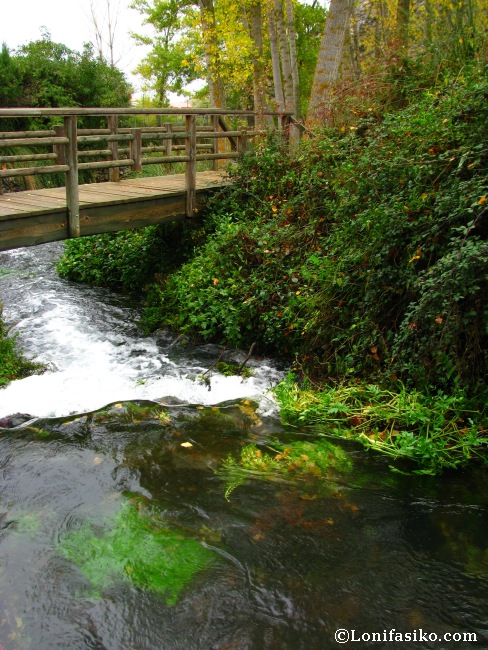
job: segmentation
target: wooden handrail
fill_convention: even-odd
[[[219,160],[228,160],[237,158],[245,153],[249,136],[265,135],[265,131],[242,129],[230,130],[224,119],[224,115],[247,116],[254,115],[251,111],[219,109],[150,109],[128,108],[26,108],[10,109],[0,108],[0,127],[2,118],[63,116],[65,123],[45,130],[14,132],[0,132],[0,148],[14,149],[21,147],[49,147],[51,152],[34,154],[10,153],[0,157],[0,178],[26,176],[49,173],[65,173],[66,194],[68,213],[68,229],[70,237],[80,237],[78,175],[79,170],[109,169],[109,181],[119,181],[121,167],[129,167],[132,171],[141,172],[142,165],[184,163],[186,183],[186,215],[191,218],[195,213],[196,187],[196,164],[200,161],[213,161],[214,170]],[[158,115],[159,127],[145,126],[119,128],[118,117],[129,115]],[[77,117],[106,116],[108,128],[77,130]],[[9,164],[52,160],[54,164],[35,167],[6,168]],[[185,116],[185,125],[159,122],[162,115],[171,116]],[[265,113],[277,116],[285,134],[289,126],[290,114]],[[223,138],[231,143],[231,152],[219,152],[218,141]],[[98,150],[83,150],[78,147],[97,143],[105,143],[105,148]],[[197,125],[197,117],[211,116],[212,126]],[[88,162],[78,162],[79,158],[98,156],[106,160]],[[154,142],[161,141],[162,146],[142,146],[144,141]],[[162,156],[149,155],[160,152],[166,154]],[[206,143],[198,144],[197,139],[204,139]],[[126,148],[119,148],[119,143],[124,143]],[[186,155],[177,155],[183,149]]]
[[[253,116],[257,114],[253,111],[247,110],[205,108],[183,108],[179,109],[175,108],[171,109],[165,108],[147,108],[149,109],[131,107],[121,108],[95,107],[86,108],[76,107],[54,108],[42,108],[23,107],[19,108],[0,108],[0,118],[27,117],[60,116],[89,116],[124,115],[193,115],[197,116],[212,115],[232,115]],[[277,112],[271,111],[263,111],[262,114],[269,116],[292,116],[294,112],[290,111]]]

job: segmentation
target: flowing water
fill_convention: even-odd
[[[253,378],[224,377],[211,370],[209,383],[199,379],[222,352],[216,345],[190,349],[165,333],[146,338],[137,333],[137,309],[125,298],[103,290],[71,284],[56,277],[52,264],[63,248],[56,244],[0,254],[0,297],[28,355],[52,367],[43,375],[19,381],[0,391],[0,417],[21,411],[32,416],[23,426],[0,430],[0,648],[4,650],[126,650],[266,650],[326,649],[338,647],[334,632],[340,628],[354,634],[348,647],[409,648],[488,647],[488,518],[486,474],[477,469],[436,478],[392,473],[386,461],[346,441],[330,441],[325,431],[303,431],[281,425],[267,388],[280,379],[281,371],[271,362],[252,360]],[[478,643],[464,636],[475,633]]]

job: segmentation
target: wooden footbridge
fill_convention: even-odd
[[[210,109],[170,109],[106,108],[12,109],[0,108],[0,251],[82,236],[135,228],[178,219],[194,218],[202,202],[209,193],[229,182],[221,161],[234,160],[245,153],[249,138],[264,135],[265,131],[252,129],[253,112]],[[36,175],[52,175],[64,182],[63,187],[47,187],[36,190]],[[100,170],[101,182],[79,184],[82,170]],[[2,189],[2,179],[21,178],[27,189],[20,191],[10,191],[8,186]],[[43,125],[37,130],[13,129],[11,125],[21,123],[27,117]],[[289,116],[268,113],[269,120],[279,117],[275,126],[288,134]],[[164,169],[163,175],[149,176],[142,174],[144,165],[153,165],[152,169]],[[176,164],[183,169],[183,173],[171,173]],[[98,123],[97,128],[88,128],[89,121]],[[10,130],[1,130],[2,123],[9,125]]]

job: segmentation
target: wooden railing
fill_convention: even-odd
[[[108,169],[109,181],[120,181],[120,168],[124,167],[139,173],[144,165],[184,163],[186,183],[186,216],[194,216],[197,162],[212,161],[215,170],[219,161],[238,158],[246,151],[249,138],[267,133],[244,126],[230,131],[225,118],[232,115],[234,119],[249,120],[253,112],[210,109],[150,109],[128,108],[24,108],[16,109],[0,108],[0,130],[2,118],[62,118],[62,124],[36,131],[0,131],[0,148],[15,150],[0,156],[0,191],[2,177],[29,177],[40,174],[64,173],[68,214],[68,231],[70,237],[80,237],[79,171]],[[156,116],[157,126],[119,126],[119,117]],[[107,117],[107,128],[78,129],[78,118]],[[290,115],[271,113],[266,114],[278,118],[276,126],[286,137],[289,131]],[[42,153],[14,153],[20,147],[43,149]],[[219,142],[223,138],[231,144],[226,151],[220,150]],[[165,117],[175,120],[175,116],[185,119],[183,123],[163,121]],[[46,163],[33,166],[18,166],[18,163]],[[99,160],[80,161],[95,158]]]

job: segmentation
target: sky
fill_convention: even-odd
[[[12,50],[31,41],[41,39],[43,27],[47,29],[53,41],[61,43],[74,50],[81,51],[85,42],[95,42],[95,32],[91,18],[90,0],[0,0],[0,44],[4,42]],[[123,71],[139,97],[142,93],[142,79],[132,74],[134,69],[144,56],[148,49],[143,46],[137,46],[129,34],[131,31],[143,33],[145,29],[142,25],[142,16],[136,11],[129,8],[130,0],[110,0],[111,6],[118,18],[115,36],[115,44],[117,67]],[[107,0],[94,0],[93,4],[98,12],[99,20],[103,19],[103,15]]]

